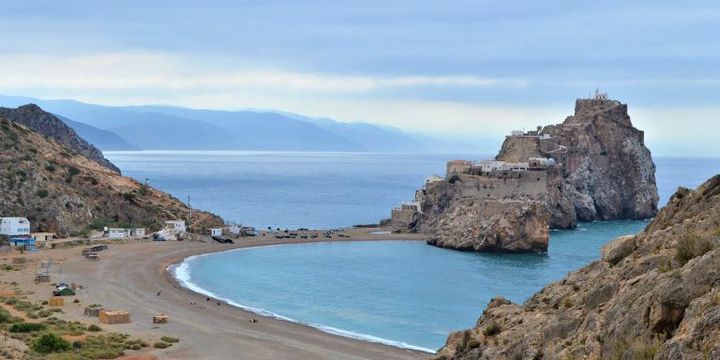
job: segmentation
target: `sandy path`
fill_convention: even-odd
[[[69,255],[62,267],[62,279],[82,284],[88,288],[87,293],[80,295],[83,304],[98,303],[108,308],[124,309],[131,312],[133,323],[122,325],[102,325],[108,330],[154,339],[167,335],[180,338],[180,343],[165,350],[156,350],[152,352],[162,358],[183,359],[417,359],[429,358],[428,354],[331,335],[309,327],[275,319],[266,318],[223,304],[219,306],[213,301],[207,302],[205,297],[182,288],[171,279],[165,270],[170,264],[178,262],[190,255],[233,248],[283,243],[298,243],[311,241],[300,239],[276,239],[267,237],[242,240],[236,245],[224,245],[212,243],[182,242],[158,242],[112,245],[110,250],[100,253],[101,261],[95,262],[85,260],[78,255]],[[151,321],[152,315],[162,313],[169,315],[170,323],[162,325],[153,325]],[[362,236],[354,239],[371,240],[376,236]],[[258,323],[249,323],[250,318],[258,318]],[[80,252],[78,248],[62,250]],[[75,316],[80,316],[78,307]]]

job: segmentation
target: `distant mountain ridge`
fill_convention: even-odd
[[[305,151],[337,151],[360,152],[370,151],[393,152],[421,152],[430,150],[425,140],[415,137],[402,131],[365,123],[346,123],[324,118],[316,119],[300,115],[273,111],[246,110],[236,111],[202,110],[168,106],[131,106],[115,107],[89,104],[71,100],[44,100],[24,97],[0,96],[0,105],[17,106],[32,102],[57,115],[101,150],[236,150]]]

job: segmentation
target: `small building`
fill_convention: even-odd
[[[2,217],[0,220],[0,235],[5,235],[10,237],[17,236],[30,236],[30,223],[28,219],[23,217]]]
[[[513,136],[523,136],[525,135],[524,131],[520,130],[513,130],[510,135]]]
[[[223,232],[223,229],[221,228],[213,228],[209,231],[211,231],[211,236],[213,237],[218,236],[222,236]]]
[[[144,237],[146,233],[146,232],[145,228],[129,228],[128,231],[130,237]]]
[[[107,310],[103,309],[99,311],[98,317],[100,322],[107,324],[122,324],[131,322],[130,317],[130,313],[126,311],[120,310]]]
[[[425,179],[425,184],[428,184],[442,181],[445,180],[441,177],[437,175],[433,175]]]
[[[45,232],[33,232],[35,233],[31,233],[31,237],[35,239],[36,243],[40,244],[41,243],[45,243],[50,241],[56,238],[56,234],[55,233]]]
[[[128,237],[128,230],[123,228],[110,228],[107,233],[107,237],[113,239],[125,238]]]
[[[167,230],[171,230],[177,233],[182,232],[186,232],[186,225],[184,220],[170,220],[165,222],[165,229]]]
[[[232,225],[228,227],[228,231],[232,234],[240,236],[243,232],[243,227],[239,225]]]

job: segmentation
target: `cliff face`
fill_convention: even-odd
[[[612,100],[580,99],[576,101],[575,114],[567,118],[562,124],[547,126],[539,132],[540,137],[508,137],[495,159],[510,162],[527,161],[528,157],[540,157],[553,158],[559,166],[552,168],[548,173],[549,210],[551,214],[550,226],[554,228],[572,228],[580,221],[623,219],[643,219],[653,217],[657,212],[658,197],[654,173],[655,169],[650,152],[644,144],[644,133],[633,127],[625,104]]]
[[[497,252],[542,252],[547,251],[548,241],[548,216],[543,203],[538,201],[524,200],[479,200],[463,199],[452,203],[445,212],[444,216],[435,217],[429,225],[432,230],[433,236],[428,240],[428,244],[442,247],[468,251]]]
[[[19,123],[36,132],[54,139],[63,144],[75,152],[115,172],[120,173],[119,169],[103,156],[102,152],[77,135],[75,131],[51,113],[46,112],[36,105],[32,104],[28,104],[14,109],[0,107],[0,117]]]
[[[86,231],[90,223],[113,225],[146,227],[153,231],[159,229],[165,220],[178,219],[188,219],[192,228],[214,227],[223,224],[222,219],[210,213],[192,210],[179,200],[165,193],[143,185],[130,178],[121,176],[116,172],[74,151],[63,143],[35,132],[20,124],[0,117],[0,205],[0,213],[4,216],[24,216],[31,221],[32,231],[45,231],[56,232],[62,235],[79,234]]]
[[[709,359],[720,359],[720,217],[720,174],[709,180],[696,190],[680,189],[644,231],[635,236],[623,236],[609,243],[602,249],[602,258],[543,289],[521,306],[500,298],[493,299],[473,329],[452,333],[446,344],[437,355],[437,359]]]

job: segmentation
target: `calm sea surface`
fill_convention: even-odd
[[[471,327],[492,296],[501,295],[520,303],[545,285],[598,258],[600,246],[614,237],[639,231],[647,224],[643,221],[614,221],[581,224],[575,231],[552,231],[548,254],[505,255],[464,253],[430,247],[421,242],[362,242],[295,245],[247,249],[191,258],[176,269],[177,276],[186,286],[256,311],[312,325],[331,332],[402,346],[433,350],[440,347],[451,330]],[[423,155],[324,153],[206,152],[110,152],[105,155],[123,170],[124,174],[143,180],[184,200],[189,196],[192,205],[215,212],[227,220],[258,227],[307,228],[333,228],[377,221],[388,216],[391,207],[402,201],[411,199],[415,190],[429,174],[443,174],[445,161],[454,158],[483,158],[469,155]],[[720,159],[674,158],[656,158],[658,187],[663,205],[678,186],[695,187],[711,176],[720,172]]]

